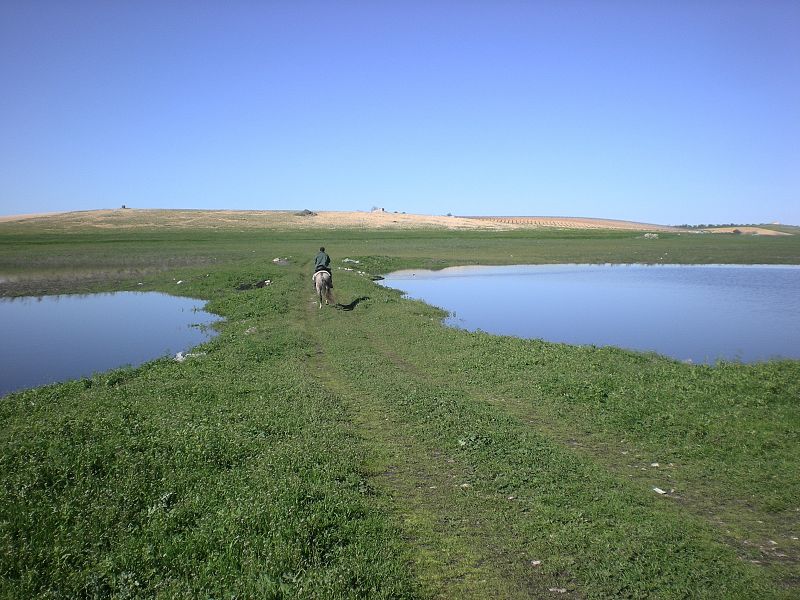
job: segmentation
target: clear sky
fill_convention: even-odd
[[[321,2],[287,1],[71,1],[3,0],[0,4],[0,214],[118,207],[367,210],[374,206],[405,212],[606,217],[668,224],[781,222],[800,224],[800,0],[671,0],[663,2],[632,0]]]

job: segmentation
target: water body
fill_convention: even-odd
[[[677,359],[701,363],[713,363],[720,359],[753,362],[782,357],[800,359],[800,266],[701,265],[544,265],[496,267],[460,267],[437,271],[403,271],[390,274],[382,283],[452,313],[445,323],[470,330],[574,344],[610,346],[661,353]]]
[[[221,318],[202,310],[205,301],[159,293],[119,292],[115,293],[84,295],[69,295],[0,299],[0,395],[25,388],[82,377],[126,365],[135,366],[165,355],[173,355],[206,341],[215,334],[208,326]]]

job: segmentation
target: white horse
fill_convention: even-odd
[[[322,309],[322,301],[324,297],[326,305],[334,301],[333,295],[331,289],[331,274],[328,272],[323,270],[315,273],[313,277],[315,287],[318,297],[319,308]]]

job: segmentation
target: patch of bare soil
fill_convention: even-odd
[[[576,217],[519,216],[481,216],[479,217],[467,217],[471,219],[524,227],[535,227],[581,229],[615,229],[645,231],[680,231],[681,229],[675,227],[637,222],[607,219]]]
[[[64,213],[52,212],[48,212],[46,213],[34,213],[26,214],[4,215],[0,215],[0,223],[5,222],[21,221],[31,219],[44,217],[63,214]]]
[[[718,233],[733,234],[737,233],[742,234],[768,236],[780,236],[791,235],[790,233],[759,227],[747,227],[743,226],[741,227],[725,227],[704,229],[704,231],[711,233]]]

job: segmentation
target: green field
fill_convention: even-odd
[[[436,268],[460,264],[599,262],[800,264],[800,236],[773,237],[663,233],[654,241],[629,231],[523,230],[505,232],[131,228],[56,230],[25,222],[0,224],[0,291],[5,296],[116,290],[162,291],[209,300],[208,309],[226,318],[217,337],[200,349],[206,353],[180,364],[168,358],[79,380],[17,393],[0,399],[0,597],[9,598],[688,598],[793,598],[800,589],[800,361],[692,366],[651,354],[514,339],[448,329],[441,325],[442,312],[375,284],[370,276],[405,267]],[[338,267],[351,257],[362,271],[335,271],[337,306],[316,309],[308,269],[320,243],[325,245]],[[266,278],[274,283],[262,289],[241,289]],[[276,256],[290,259],[286,267],[271,262]]]

